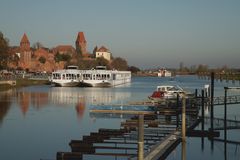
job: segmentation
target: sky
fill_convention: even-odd
[[[113,57],[121,57],[126,59],[129,65],[137,66],[142,69],[163,67],[170,68],[179,68],[180,62],[189,67],[195,65],[203,64],[207,65],[211,68],[217,68],[226,65],[229,67],[240,68],[240,0],[84,0],[0,0],[0,30],[9,41],[10,45],[19,45],[23,33],[26,33],[30,41],[31,45],[37,42],[41,42],[46,47],[51,48],[61,44],[72,45],[75,47],[75,40],[79,31],[83,31],[87,42],[87,50],[92,53],[95,46],[99,47],[103,45],[109,49],[112,53]]]

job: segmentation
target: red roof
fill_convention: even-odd
[[[98,52],[109,52],[109,51],[105,46],[101,46],[97,51]]]
[[[26,34],[25,32],[22,38],[20,43],[30,43]]]
[[[86,43],[86,40],[83,32],[78,32],[78,36],[77,37],[76,42],[85,43]]]
[[[59,45],[53,49],[55,53],[56,52],[68,52],[72,53],[76,51],[75,50],[71,45]]]

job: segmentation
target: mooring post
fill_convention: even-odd
[[[227,137],[227,93],[228,87],[224,87],[225,94],[224,97],[224,139],[228,138]]]
[[[202,97],[201,101],[202,109],[202,114],[201,112],[202,116],[202,131],[204,131],[204,117],[205,119],[204,114],[204,90],[202,90]]]
[[[199,97],[198,96],[198,91],[199,90],[195,89],[195,98]]]
[[[210,126],[211,124],[210,128],[211,126],[210,130],[213,131],[214,126],[213,126],[214,112],[214,104],[213,100],[214,96],[214,72],[211,72],[211,98],[210,96],[211,100],[210,99],[211,103],[211,111],[210,109],[211,113],[210,117],[211,121]]]
[[[139,115],[138,124],[138,160],[143,160],[144,158],[144,115],[142,114]]]
[[[182,160],[186,160],[186,100],[184,92],[182,95],[182,154],[181,156]]]
[[[202,114],[201,112],[202,116],[202,124],[201,128],[202,126],[202,131],[206,130],[204,128],[204,124],[205,120],[204,117],[205,119],[204,112],[204,103],[205,105],[204,98],[204,93],[205,95],[204,90],[202,90],[202,96],[201,100],[202,110]],[[202,135],[201,140],[201,146],[203,152],[204,149],[204,138]]]
[[[182,142],[185,142],[186,140],[186,101],[185,94],[182,94]]]
[[[224,98],[224,155],[226,160],[227,156],[227,151],[226,153],[227,147],[227,142],[226,144],[227,136],[227,93],[228,87],[224,87],[224,93],[225,91]]]
[[[179,101],[179,93],[177,93],[177,106],[176,119],[176,127],[179,128],[179,108],[180,110]]]

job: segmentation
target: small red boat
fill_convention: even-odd
[[[154,100],[158,100],[162,98],[164,98],[164,96],[165,92],[163,91],[154,91],[150,97],[149,95],[149,99]]]

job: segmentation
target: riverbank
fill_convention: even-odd
[[[0,91],[4,91],[12,88],[17,88],[29,86],[36,85],[45,85],[49,84],[49,81],[47,80],[39,80],[23,79],[17,79],[16,81],[16,85],[12,86],[14,85],[6,84],[0,84]]]

